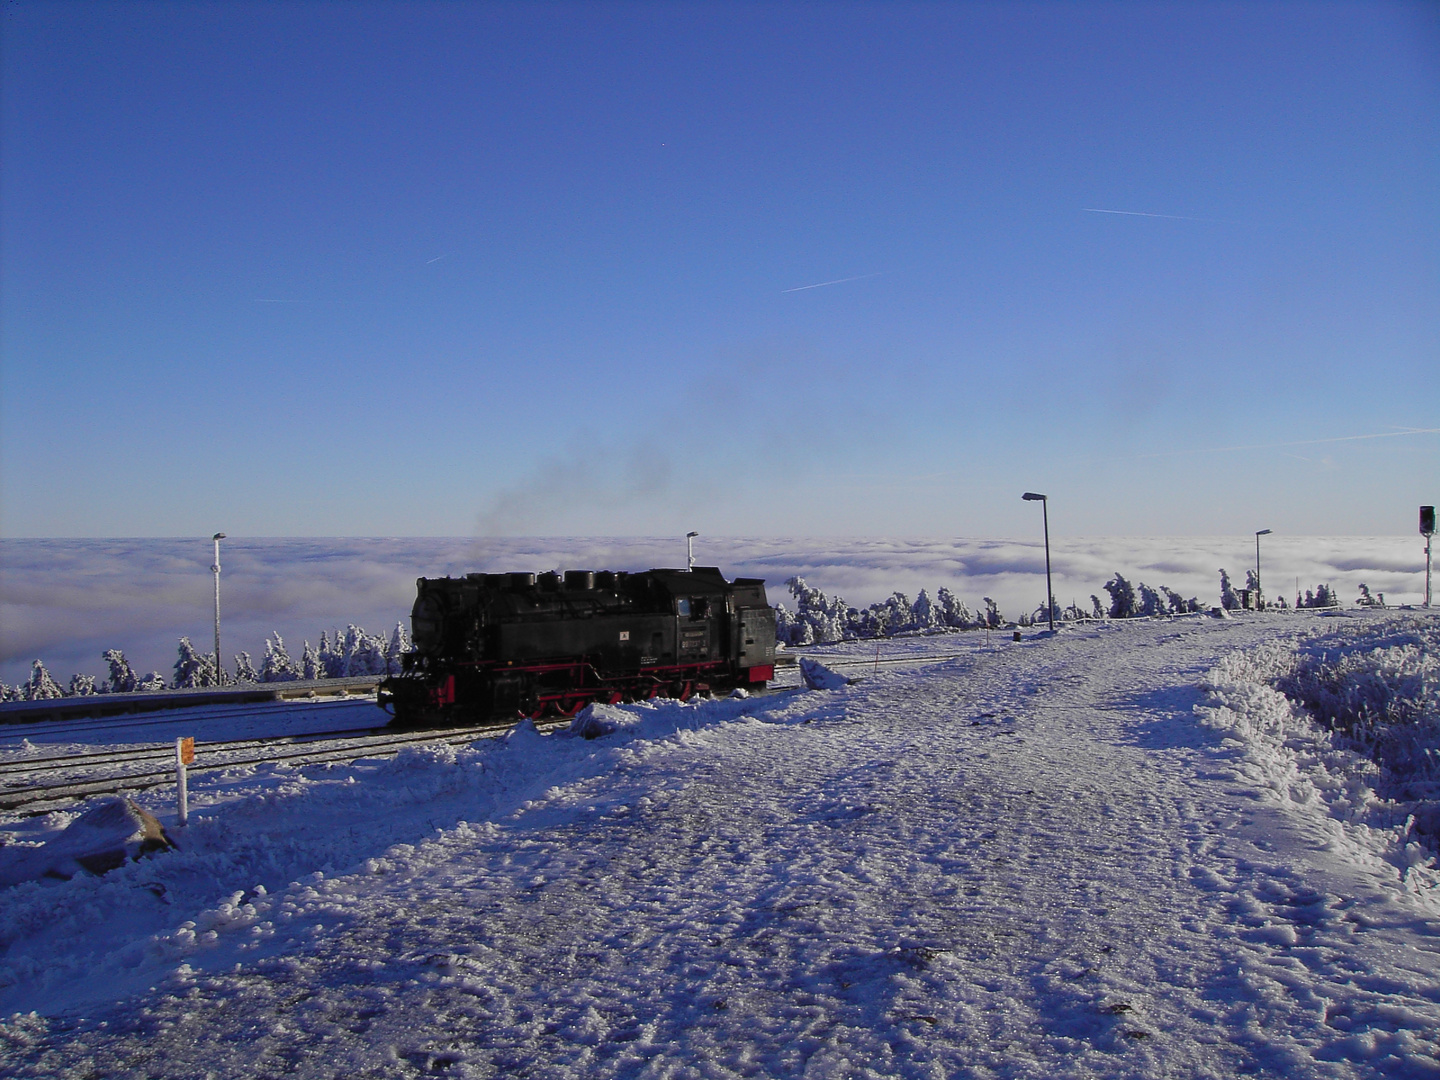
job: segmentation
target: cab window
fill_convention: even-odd
[[[691,614],[691,610],[690,606],[691,602],[689,598],[677,598],[676,603],[677,615],[687,617]]]

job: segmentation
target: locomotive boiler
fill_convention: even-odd
[[[543,573],[470,574],[457,578],[419,578],[412,616],[413,651],[404,656],[402,673],[381,683],[378,701],[400,726],[431,726],[510,718],[572,715],[590,702],[617,702],[666,696],[685,699],[693,694],[762,686],[773,677],[776,651],[775,614],[767,602],[763,579],[726,580],[717,567],[696,567],[692,570],[655,569],[641,573],[577,571]]]

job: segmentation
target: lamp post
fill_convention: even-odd
[[[1432,559],[1432,539],[1436,531],[1436,517],[1434,505],[1420,506],[1420,531],[1426,540],[1426,549],[1425,607],[1430,608],[1432,601],[1431,579]]]
[[[693,558],[693,539],[700,534],[696,531],[691,531],[686,534],[687,544],[687,570],[693,570],[694,561]]]
[[[1256,593],[1256,610],[1263,610],[1263,592],[1261,587],[1260,568],[1260,536],[1271,534],[1272,530],[1266,529],[1255,532],[1256,544],[1256,573],[1255,577]]]
[[[1050,632],[1053,633],[1055,628],[1053,614],[1054,603],[1051,582],[1051,572],[1050,555],[1048,539],[1048,496],[1031,492],[1022,493],[1022,499],[1026,501],[1041,501],[1044,526],[1045,552],[1046,558],[1047,600],[1046,606]]]
[[[218,532],[212,537],[214,544],[214,562],[211,569],[214,575],[214,622],[215,666],[217,685],[223,685],[224,679],[223,663],[221,657],[220,634],[220,541],[227,536],[222,532]]]

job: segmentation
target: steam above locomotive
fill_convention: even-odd
[[[453,724],[520,716],[571,715],[592,701],[615,702],[762,686],[774,676],[776,620],[761,579],[726,580],[716,567],[697,567],[690,571],[657,569],[641,573],[577,571],[550,573],[469,574],[459,578],[419,579],[412,615],[413,651],[405,656],[403,674],[387,679],[380,687],[380,702],[400,725]]]

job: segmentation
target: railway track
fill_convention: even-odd
[[[191,774],[259,765],[294,762],[306,765],[350,761],[362,758],[394,756],[406,747],[441,742],[457,745],[488,737],[497,737],[510,729],[509,723],[415,732],[386,732],[355,736],[347,732],[337,739],[335,734],[196,744],[196,762],[188,768]],[[106,752],[74,756],[66,762],[59,758],[31,759],[28,763],[42,766],[41,772],[72,772],[134,764],[140,770],[91,778],[71,776],[34,783],[5,783],[5,775],[15,776],[27,762],[16,760],[4,763],[8,768],[0,774],[0,811],[17,812],[25,816],[48,812],[91,795],[141,791],[174,783],[173,746],[150,746],[130,752]],[[568,725],[569,719],[537,724],[542,730]],[[343,744],[325,748],[326,742]]]

